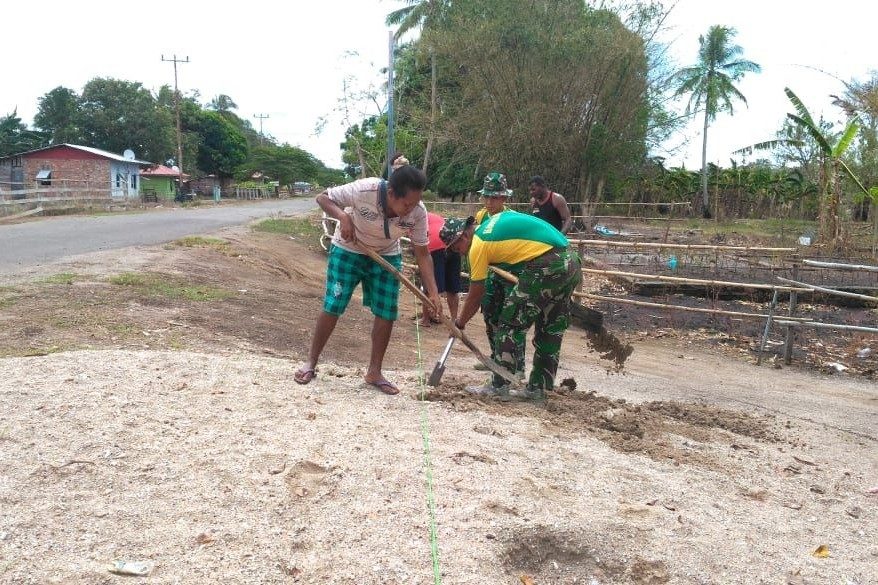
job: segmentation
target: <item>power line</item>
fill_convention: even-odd
[[[253,117],[259,119],[259,132],[261,141],[264,145],[263,123],[263,120],[271,117],[267,114],[254,114]]]
[[[189,63],[189,56],[184,59],[178,59],[174,53],[172,58],[166,59],[162,54],[161,59],[164,62],[172,62],[174,70],[174,98],[176,114],[177,153],[177,164],[179,171],[179,186],[182,190],[183,174],[182,138],[181,126],[180,105],[180,99],[178,87],[178,82],[177,63]]]

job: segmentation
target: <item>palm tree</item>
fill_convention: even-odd
[[[741,58],[743,50],[739,45],[731,44],[736,32],[734,28],[714,24],[708,31],[707,35],[699,37],[699,59],[696,65],[684,68],[677,72],[676,77],[679,83],[675,96],[690,94],[690,99],[686,110],[687,114],[694,113],[703,107],[704,113],[702,156],[702,188],[701,199],[696,205],[701,208],[704,218],[710,218],[708,188],[707,161],[707,138],[709,122],[714,120],[719,112],[726,110],[733,114],[732,97],[747,103],[745,96],[732,84],[741,79],[745,73],[762,71],[758,64]]]
[[[230,112],[230,111],[238,108],[238,106],[227,94],[219,94],[212,99],[207,106],[208,108],[221,113]]]
[[[437,24],[448,4],[448,0],[405,0],[407,6],[391,12],[386,19],[387,25],[399,25],[393,38],[398,39],[408,32],[419,27],[423,30],[429,29]],[[427,143],[422,166],[422,170],[426,172],[433,147],[436,122],[438,117],[437,70],[434,48],[430,45],[429,49],[431,70],[431,104],[430,119]]]

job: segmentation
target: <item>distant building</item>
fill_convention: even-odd
[[[298,181],[293,184],[293,193],[304,194],[310,193],[312,188],[311,184],[307,182]]]
[[[142,183],[141,187],[144,200],[148,200],[154,198],[171,199],[175,197],[178,189],[178,181],[180,177],[179,170],[175,167],[171,168],[164,165],[157,165],[149,169],[141,171],[141,177]],[[182,178],[184,182],[188,181],[189,176],[183,173]]]
[[[142,169],[153,165],[153,163],[136,159],[132,150],[127,150],[121,155],[95,148],[64,143],[0,158],[0,191],[18,191],[35,190],[75,192],[85,192],[115,198],[140,198],[140,175]]]

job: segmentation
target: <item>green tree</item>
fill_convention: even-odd
[[[255,171],[260,171],[270,178],[279,181],[281,185],[289,185],[296,181],[316,182],[320,171],[324,168],[322,163],[305,150],[287,144],[280,146],[269,145],[256,147],[252,150],[249,158],[243,165],[239,174],[248,177]]]
[[[181,139],[184,162],[187,173],[194,171],[197,173],[200,169],[196,170],[199,149],[202,141],[199,131],[199,125],[200,115],[203,110],[198,101],[197,90],[180,98],[181,125]],[[175,121],[176,113],[173,88],[166,84],[159,89],[156,98],[158,107],[164,111],[166,115]],[[167,158],[157,162],[166,163],[170,162],[172,166],[177,164],[175,147],[174,152]],[[176,142],[176,128],[173,128],[174,136]]]
[[[681,69],[677,74],[679,85],[676,92],[677,96],[688,94],[690,98],[686,110],[688,114],[704,109],[702,153],[702,186],[701,197],[697,204],[705,217],[710,217],[708,188],[707,141],[709,123],[714,120],[719,113],[726,110],[733,114],[733,98],[747,103],[745,96],[733,85],[749,72],[761,72],[760,65],[742,58],[743,48],[731,42],[736,34],[735,29],[719,25],[715,25],[709,28],[707,35],[699,36],[699,55],[697,64]]]
[[[4,117],[0,117],[0,157],[36,149],[46,145],[47,143],[47,137],[41,133],[29,130],[18,115],[17,114],[17,109]]]
[[[442,101],[442,134],[462,150],[461,159],[477,160],[475,174],[497,167],[505,171],[514,187],[524,190],[531,174],[542,173],[554,187],[575,201],[601,192],[609,177],[645,159],[649,111],[648,90],[648,62],[643,39],[627,28],[617,15],[607,10],[593,9],[578,0],[492,1],[489,10],[481,0],[455,0],[449,7],[433,40],[440,62],[455,64],[456,90]]]
[[[386,21],[388,25],[399,25],[394,36],[397,40],[409,31],[420,28],[428,33],[437,27],[449,5],[449,0],[406,0],[407,6],[390,13],[387,17]],[[430,92],[430,111],[429,124],[427,130],[427,141],[423,156],[422,169],[426,173],[434,145],[438,117],[439,113],[437,59],[435,50],[428,34],[426,38],[426,44],[429,55],[431,75]]]
[[[203,111],[199,114],[197,127],[201,140],[196,161],[199,169],[223,177],[230,177],[235,173],[240,165],[246,161],[248,154],[248,148],[246,139],[236,127],[219,113],[211,111]]]
[[[856,117],[861,121],[861,130],[857,142],[853,145],[856,156],[852,166],[865,185],[878,185],[878,72],[873,72],[870,78],[864,81],[853,80],[845,84],[846,91],[843,96],[832,96],[834,105],[840,106],[849,118]],[[878,198],[873,197],[871,215],[875,229],[874,236],[878,240]],[[866,219],[869,214],[866,208],[870,199],[863,197],[857,215],[862,219]]]
[[[58,86],[38,99],[38,111],[34,118],[34,126],[49,135],[49,139],[52,144],[71,143],[80,143],[82,139],[82,133],[80,129],[81,113],[79,96],[72,90],[62,86]]]
[[[872,199],[876,198],[876,189],[868,190],[843,159],[860,130],[859,120],[853,117],[840,134],[829,133],[815,120],[796,94],[790,88],[785,88],[785,92],[797,113],[787,113],[788,119],[805,131],[818,147],[819,156],[818,201],[819,239],[830,248],[834,248],[844,241],[843,225],[840,219],[840,209],[843,198],[843,187],[842,180],[845,176],[852,181],[861,195]],[[796,142],[795,140],[783,139],[758,143],[735,152],[747,154],[755,150],[772,150]]]
[[[365,118],[361,124],[355,124],[347,129],[344,142],[340,145],[342,152],[342,160],[345,165],[345,172],[351,176],[357,176],[361,177],[381,175],[386,157],[387,131],[387,117],[383,115]]]
[[[160,106],[153,95],[140,83],[107,78],[95,78],[86,83],[81,94],[82,128],[83,141],[88,145],[119,153],[128,148],[133,149],[140,160],[163,161],[174,156],[176,149],[174,116],[168,111]]]
[[[212,99],[207,106],[208,108],[218,112],[228,112],[238,108],[237,104],[226,94],[219,94]]]

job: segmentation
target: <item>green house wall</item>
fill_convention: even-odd
[[[153,177],[141,176],[141,193],[151,189],[155,191],[158,197],[173,199],[175,195],[174,180],[172,177]]]

